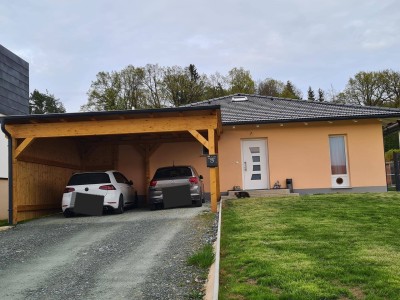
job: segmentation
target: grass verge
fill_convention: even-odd
[[[207,244],[206,240],[209,240],[213,234],[213,225],[215,220],[216,214],[209,212],[204,212],[196,217],[195,222],[192,227],[196,229],[196,233],[198,241],[198,249],[194,254],[187,258],[186,263],[192,267],[195,277],[191,283],[192,287],[190,292],[185,297],[185,299],[196,300],[200,300],[204,298],[205,292],[204,286],[206,282],[208,276],[209,268],[213,262],[214,256],[213,249],[211,245]]]
[[[215,256],[214,253],[212,245],[208,244],[207,243],[204,247],[188,258],[188,264],[191,265],[199,267],[203,269],[207,269],[211,266],[214,261]]]
[[[318,195],[295,198],[267,198],[235,200],[226,202],[222,217],[220,299],[356,299],[400,299],[400,195],[396,193],[383,193],[381,194],[352,194]]]

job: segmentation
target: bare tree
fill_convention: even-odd
[[[165,86],[163,82],[164,80],[164,69],[157,64],[147,64],[144,69],[145,75],[144,84],[146,88],[147,96],[147,107],[154,108],[163,108],[166,104],[166,95],[165,97],[166,91]]]
[[[209,99],[221,97],[225,96],[229,94],[229,85],[227,77],[222,75],[218,72],[215,73],[210,75],[206,78],[206,82],[204,99]]]

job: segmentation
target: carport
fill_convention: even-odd
[[[118,145],[128,145],[133,147],[141,154],[146,185],[150,180],[150,163],[152,154],[164,143],[173,143],[187,141],[197,141],[208,149],[209,155],[218,154],[218,141],[222,126],[219,106],[209,106],[207,107],[192,107],[122,111],[14,116],[2,118],[2,129],[9,140],[9,222],[15,224],[20,221],[37,217],[60,211],[62,192],[68,179],[73,172],[115,169],[118,159]],[[211,208],[214,213],[217,209],[217,202],[220,198],[219,179],[219,169],[209,168]]]

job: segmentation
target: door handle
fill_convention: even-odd
[[[244,171],[247,171],[247,162],[244,162]]]

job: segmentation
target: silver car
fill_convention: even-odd
[[[200,208],[204,202],[204,185],[202,181],[203,178],[202,175],[198,175],[197,171],[191,166],[171,166],[167,167],[158,168],[155,173],[150,183],[149,190],[149,203],[152,210],[158,207],[163,208],[163,193],[161,189],[176,186],[189,184],[190,188],[190,195],[192,200],[192,204]]]

